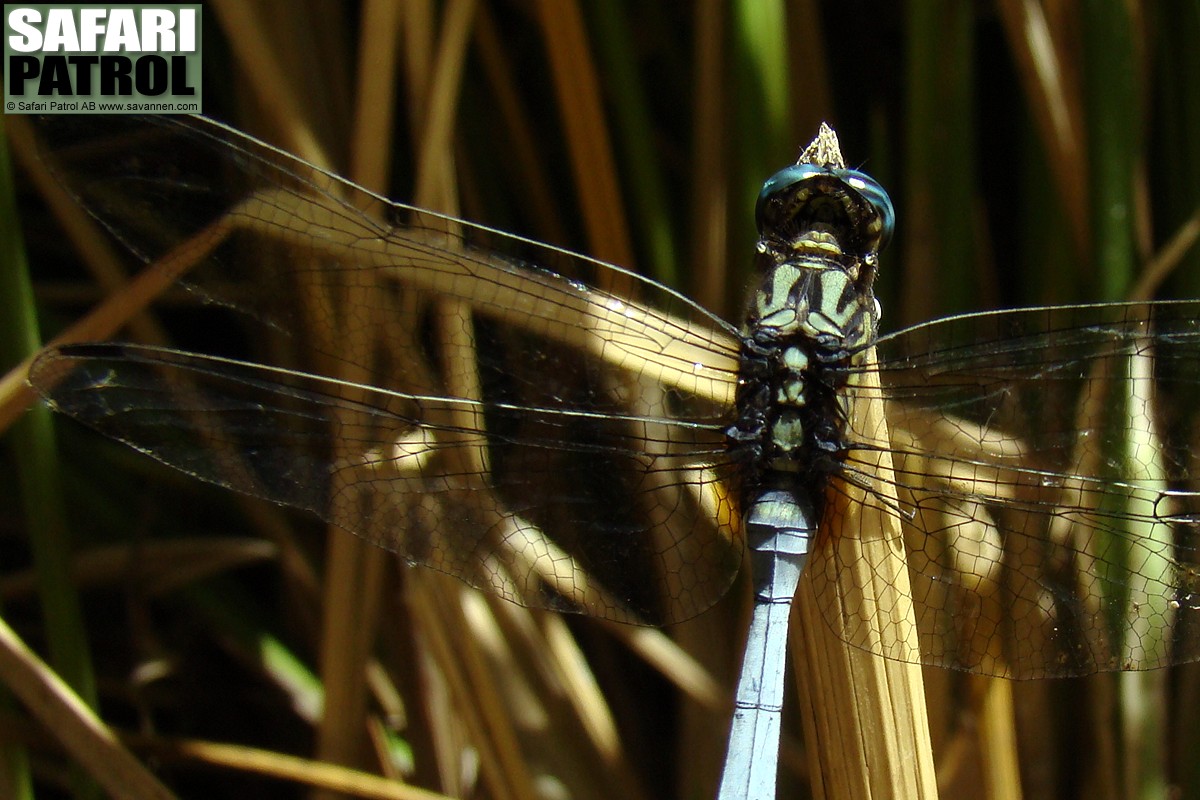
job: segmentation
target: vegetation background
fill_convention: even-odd
[[[1190,249],[1200,198],[1200,5],[1014,0],[990,3],[743,0],[652,3],[558,0],[366,2],[208,2],[204,17],[205,112],[385,193],[635,268],[736,319],[749,277],[753,203],[763,179],[791,161],[825,119],[838,130],[846,156],[891,190],[900,229],[883,265],[880,291],[886,330],[961,310],[1136,297],[1200,297],[1200,257]],[[671,635],[503,609],[403,567],[348,537],[186,480],[34,408],[6,433],[0,464],[0,590],[6,623],[74,686],[143,765],[181,796],[299,796],[318,789],[368,797],[424,797],[369,772],[461,797],[713,797],[719,771],[746,597],[741,585],[714,611]],[[1015,684],[1011,703],[997,712],[979,681],[934,670],[925,673],[935,761],[943,797],[1200,797],[1200,669],[1191,664],[1130,683],[1111,677]],[[3,363],[18,364],[39,334],[47,338],[102,297],[91,277],[63,280],[40,253],[66,241],[26,184],[4,212]],[[39,726],[13,699],[0,717],[4,797],[94,795],[95,787],[60,749],[70,724]],[[811,777],[793,701],[787,712],[780,797],[808,797]],[[27,271],[17,256],[19,215],[30,252]]]

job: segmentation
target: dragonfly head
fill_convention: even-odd
[[[810,163],[798,163],[779,171],[765,182],[757,201],[755,214],[759,235],[792,240],[816,230],[824,230],[835,236],[843,249],[861,256],[875,255],[889,243],[895,224],[895,211],[887,192],[871,177],[860,171]]]

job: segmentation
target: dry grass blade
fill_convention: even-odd
[[[1152,299],[1164,281],[1193,249],[1200,236],[1200,209],[1198,209],[1175,233],[1161,249],[1159,253],[1147,264],[1139,280],[1129,294],[1129,300],[1136,301]]]
[[[53,346],[77,342],[104,340],[110,337],[132,317],[142,311],[168,288],[174,285],[182,275],[222,242],[230,232],[224,221],[220,221],[181,244],[166,256],[148,267],[122,289],[109,297],[85,316],[56,336],[48,345]],[[0,384],[0,399],[3,411],[0,415],[0,430],[5,426],[4,417],[10,415],[14,417],[26,408],[34,396],[27,384],[27,377],[34,357],[30,357],[11,371]]]
[[[695,658],[662,632],[651,628],[642,628],[610,623],[609,628],[615,636],[623,641],[642,658],[657,669],[684,693],[696,702],[713,711],[723,711],[726,700],[722,687],[717,684],[713,677]]]
[[[722,155],[727,145],[724,121],[727,114],[723,33],[726,11],[721,0],[705,0],[696,4],[695,79],[696,90],[694,96],[695,135],[691,159],[697,176],[690,215],[693,225],[689,235],[694,249],[689,253],[694,276],[691,281],[695,298],[707,308],[725,312],[727,301],[725,289],[728,279],[728,219],[729,166]]]
[[[1015,739],[1013,688],[1012,682],[993,678],[978,678],[972,681],[982,697],[977,703],[981,710],[980,755],[986,784],[994,797],[1002,797],[1020,800],[1022,793],[1020,767],[1016,756],[1018,752]]]
[[[365,800],[449,800],[448,796],[370,774],[336,765],[243,746],[198,740],[160,739],[141,736],[123,736],[123,740],[136,749],[150,754],[164,763],[182,762],[249,773]]]
[[[584,28],[580,10],[576,0],[539,0],[538,9],[571,155],[574,174],[592,253],[601,260],[631,268],[634,262],[621,194],[616,181],[617,173],[606,119],[603,112],[598,79]],[[617,295],[630,296],[629,286],[601,286]]]
[[[466,738],[478,751],[484,782],[495,796],[502,798],[532,798],[536,796],[533,780],[521,752],[513,718],[507,714],[501,692],[490,674],[476,637],[451,634],[469,630],[456,595],[463,590],[456,582],[427,571],[412,573],[408,580],[420,584],[409,591],[409,599],[420,628],[424,633],[440,675],[446,681],[449,706],[455,718],[465,726]],[[456,778],[448,776],[452,785],[458,782]]]
[[[386,238],[344,215],[337,207],[316,198],[280,191],[258,192],[231,213],[238,226],[286,241],[294,237],[297,244],[317,246],[335,256],[350,258],[362,266],[387,266],[404,262],[404,253],[420,253],[425,261],[436,258],[438,269],[407,269],[402,276],[406,285],[479,304],[486,313],[595,354],[617,367],[639,372],[687,392],[722,403],[733,402],[736,345],[731,339],[710,329],[697,331],[688,321],[672,319],[628,301],[618,294],[590,291],[586,297],[557,282],[546,281],[540,288],[531,275],[515,273],[508,264],[497,262],[492,266],[476,257],[473,263],[437,256],[453,242],[430,240],[428,234],[412,229],[392,229]],[[313,242],[303,231],[319,228],[324,236]],[[265,221],[285,219],[285,226]]]
[[[224,0],[217,0],[212,6],[246,75],[250,78],[248,84],[260,106],[280,132],[288,150],[300,156],[310,163],[326,169],[332,168],[332,161],[319,141],[303,110],[303,105],[299,102],[293,74],[288,72],[275,56],[271,44],[276,39],[253,4]]]
[[[399,56],[400,6],[386,0],[373,0],[365,4],[363,15],[363,37],[357,71],[360,77],[353,128],[353,140],[350,153],[350,176],[358,184],[377,192],[384,192],[394,153],[388,143],[395,119],[395,85]]]
[[[52,344],[106,339],[127,324],[135,333],[149,341],[161,341],[165,338],[156,323],[140,315],[153,300],[178,281],[179,277],[220,243],[228,233],[218,225],[182,244],[156,265],[145,270],[134,281],[128,281],[118,259],[96,226],[53,177],[41,156],[35,156],[36,144],[28,125],[19,117],[5,123],[14,152],[95,274],[99,283],[108,291],[109,297],[82,319],[56,337]],[[0,431],[5,430],[33,401],[34,395],[27,383],[28,371],[33,359],[32,355],[0,379]]]
[[[120,744],[116,736],[94,712],[40,659],[26,646],[4,620],[0,619],[0,679],[41,722],[45,729],[52,732],[68,753],[114,797],[124,800],[167,800],[175,795]]]
[[[1074,60],[1068,53],[1060,31],[1050,25],[1041,4],[1035,0],[1003,0],[999,6],[1010,44],[1020,70],[1023,85],[1038,126],[1038,132],[1048,155],[1048,164],[1055,177],[1055,185],[1063,201],[1077,253],[1085,254],[1090,246],[1087,197],[1088,178],[1082,104],[1082,91],[1072,67]]]
[[[251,564],[276,559],[280,551],[272,544],[256,538],[238,539],[227,538],[216,541],[205,539],[186,539],[167,542],[150,542],[139,545],[136,550],[125,544],[90,549],[78,554],[72,565],[73,576],[82,588],[119,584],[129,579],[131,560],[141,559],[135,566],[139,571],[140,589],[150,594],[165,594],[209,576]],[[33,572],[14,572],[6,575],[0,582],[0,596],[8,600],[34,593],[36,576]]]
[[[919,657],[920,645],[899,521],[894,512],[879,505],[898,502],[890,493],[891,469],[886,453],[880,452],[878,497],[867,499],[861,489],[846,484],[843,491],[832,491],[819,539],[807,567],[809,578],[801,581],[792,653],[800,682],[805,731],[813,774],[826,798],[892,797],[897,798],[935,798],[937,791]],[[865,374],[860,400],[855,404],[853,429],[870,433],[869,440],[886,440],[886,422],[878,394],[878,374]],[[844,612],[845,627],[836,631],[832,626]]]
[[[331,528],[328,541],[328,572],[326,576],[320,660],[325,690],[323,711],[318,728],[317,753],[319,758],[341,764],[357,764],[361,760],[366,732],[368,663],[375,643],[388,556],[357,537],[349,537]],[[352,177],[363,186],[384,187],[391,158],[388,143],[392,117],[399,16],[379,3],[371,3],[365,9],[355,121],[352,137]],[[346,301],[365,310],[373,307],[364,301],[375,286],[355,283],[346,288]],[[341,364],[338,369],[340,378],[367,383],[374,377],[368,371]],[[342,333],[327,329],[327,319],[312,313],[314,328],[320,329],[328,348]],[[356,352],[369,352],[364,330],[349,345]],[[338,423],[345,425],[357,422],[354,411],[339,412]],[[343,441],[335,444],[340,458],[354,457]],[[361,524],[357,519],[340,520],[343,527]]]

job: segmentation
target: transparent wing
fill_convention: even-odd
[[[181,350],[128,345],[68,345],[46,352],[31,370],[31,382],[60,410],[175,467],[205,480],[308,511],[401,554],[523,603],[592,613],[617,620],[662,624],[697,615],[725,592],[740,561],[740,544],[728,532],[732,512],[716,481],[734,379],[736,340],[729,326],[673,292],[623,270],[550,247],[387,201],[207,119],[47,119],[41,122],[51,166],[90,212],[141,258],[178,274],[188,293],[179,316],[199,315]]]
[[[1195,626],[1200,599],[1195,398],[1200,386],[1200,302],[1038,308],[949,318],[908,329],[878,342],[878,363],[863,366],[881,371],[891,442],[861,442],[847,462],[847,479],[864,481],[854,468],[870,447],[883,446],[891,450],[925,663],[1009,677],[1068,676],[1106,670],[1153,668],[1200,658]],[[831,606],[826,613],[853,616]]]
[[[740,541],[728,531],[736,514],[720,484],[729,473],[722,440],[737,377],[734,329],[672,291],[613,266],[384,200],[232,131],[204,120],[51,120],[42,123],[60,172],[85,205],[135,252],[180,276],[196,305],[175,315],[202,314],[211,322],[182,343],[195,353],[132,346],[78,345],[51,351],[34,366],[31,381],[63,411],[203,479],[310,511],[401,554],[516,600],[636,622],[667,623],[701,612],[725,591],[740,560]],[[1159,666],[1200,658],[1194,627],[1197,602],[1195,420],[1198,302],[1129,306],[1078,306],[955,317],[882,338],[876,362],[892,433],[885,443],[861,437],[850,446],[841,480],[878,487],[871,449],[887,450],[896,466],[894,514],[902,518],[924,663],[1024,678]],[[835,547],[826,569],[811,574],[826,612],[853,641],[857,608],[841,604],[848,568]],[[904,658],[880,639],[881,655]]]

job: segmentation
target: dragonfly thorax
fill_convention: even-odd
[[[842,268],[842,260],[809,255],[769,265],[752,297],[743,329],[736,400],[738,423],[729,430],[731,447],[750,475],[747,488],[761,485],[769,473],[781,473],[802,479],[822,479],[837,469],[844,446],[846,410],[844,391],[852,357],[875,336],[879,313],[872,292],[861,293],[852,269]]]

